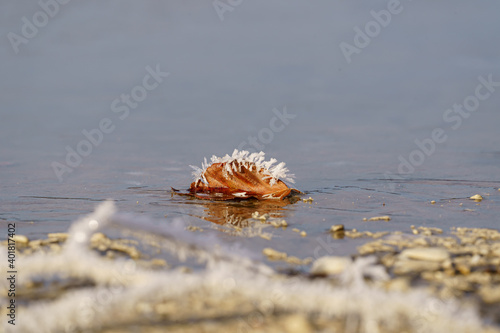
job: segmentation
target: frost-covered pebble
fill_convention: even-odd
[[[410,259],[428,261],[441,262],[449,258],[449,252],[442,248],[433,247],[426,248],[422,247],[420,248],[412,248],[403,250],[400,255],[401,258],[406,258]]]

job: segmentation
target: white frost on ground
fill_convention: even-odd
[[[228,174],[233,174],[233,172],[241,172],[241,167],[244,166],[248,168],[256,166],[258,170],[262,170],[270,179],[270,185],[274,185],[278,179],[294,183],[294,175],[288,173],[289,169],[285,167],[286,163],[282,162],[274,165],[277,161],[275,158],[271,158],[269,161],[265,161],[265,152],[251,153],[247,151],[239,151],[235,149],[230,157],[229,153],[222,157],[218,157],[214,155],[211,158],[211,163],[208,163],[205,157],[201,168],[196,166],[191,165],[189,166],[195,170],[192,172],[195,182],[199,180],[208,185],[208,183],[204,175],[205,172],[209,166],[215,163],[226,163],[225,168]]]
[[[68,240],[59,254],[48,254],[40,252],[19,259],[19,286],[35,281],[74,277],[91,281],[91,285],[75,290],[71,290],[52,300],[41,300],[31,299],[23,311],[14,330],[7,326],[5,332],[54,332],[97,331],[103,328],[122,327],[143,322],[154,309],[155,305],[167,301],[182,305],[188,295],[199,295],[203,302],[228,302],[233,298],[242,299],[257,310],[259,305],[265,304],[272,309],[271,313],[287,312],[338,318],[356,318],[357,332],[379,332],[379,324],[383,323],[384,327],[396,329],[403,322],[414,332],[479,332],[484,328],[476,309],[453,301],[442,301],[418,289],[404,293],[387,291],[367,285],[362,276],[368,276],[375,280],[387,279],[384,269],[369,258],[358,258],[349,265],[339,280],[341,285],[333,285],[326,280],[279,276],[269,267],[251,259],[248,253],[224,247],[218,238],[190,232],[178,224],[168,225],[168,229],[148,218],[131,214],[117,213],[112,202],[107,202],[100,205],[95,212],[77,221],[72,225]],[[188,274],[177,269],[150,270],[143,268],[131,259],[109,260],[89,248],[89,241],[92,234],[101,230],[106,225],[118,226],[126,230],[133,229],[162,236],[164,248],[181,257],[195,257],[207,262],[206,267]],[[2,278],[0,288],[6,289],[8,280]],[[200,312],[193,311],[191,320],[196,320]],[[7,303],[3,295],[0,304],[3,308]]]

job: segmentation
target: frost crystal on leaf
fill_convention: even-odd
[[[195,182],[199,180],[205,184],[208,184],[204,174],[209,166],[215,163],[226,163],[225,168],[226,172],[231,175],[235,172],[241,172],[241,167],[244,166],[249,169],[255,166],[258,171],[262,169],[266,179],[270,179],[270,186],[274,185],[277,181],[279,179],[294,183],[294,174],[288,174],[289,170],[284,162],[279,163],[275,165],[278,161],[273,157],[269,161],[265,161],[265,152],[251,153],[247,151],[240,151],[235,149],[230,157],[229,153],[222,157],[218,157],[214,155],[211,158],[211,164],[207,163],[207,159],[205,158],[201,168],[196,166],[191,165],[189,166],[195,170],[192,173]]]

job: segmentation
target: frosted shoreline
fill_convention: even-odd
[[[478,305],[467,298],[448,297],[421,286],[404,286],[401,276],[389,276],[386,271],[378,247],[395,244],[395,236],[369,240],[364,247],[367,255],[357,256],[338,274],[304,274],[295,276],[279,273],[260,260],[260,256],[242,249],[227,247],[219,238],[186,230],[186,226],[179,222],[170,225],[168,230],[147,217],[117,212],[112,202],[106,202],[98,207],[95,212],[74,222],[68,234],[53,235],[46,240],[38,240],[38,249],[20,256],[19,263],[20,278],[19,285],[22,316],[15,328],[25,331],[49,332],[82,331],[112,332],[116,329],[124,330],[139,325],[147,332],[154,332],[159,326],[174,331],[202,329],[249,331],[260,328],[278,332],[294,325],[311,332],[334,329],[347,332],[395,332],[405,329],[410,332],[442,332],[448,330],[456,332],[498,332],[498,326],[486,326],[487,317],[480,315]],[[129,232],[128,238],[110,239],[100,232],[112,228],[122,228],[124,233]],[[203,264],[190,267],[173,258],[181,260],[192,258]],[[492,288],[498,288],[500,275],[492,272]],[[492,245],[496,250],[499,237],[491,230]],[[160,258],[166,252],[174,257],[166,261]],[[431,232],[427,237],[444,240]],[[470,232],[464,231],[463,237],[471,237]],[[491,303],[493,309],[499,303]]]

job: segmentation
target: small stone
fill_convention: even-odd
[[[42,240],[34,240],[29,242],[29,246],[36,249],[40,248],[42,245]]]
[[[50,247],[51,251],[56,252],[60,252],[61,250],[61,246],[57,244],[50,244],[49,249]]]
[[[500,257],[500,246],[494,246],[492,248],[492,254],[495,256]],[[500,243],[496,243],[498,244],[500,245]]]
[[[397,278],[390,280],[385,283],[385,287],[387,290],[394,291],[399,291],[399,292],[403,291],[407,291],[410,287],[410,282],[408,278],[401,277],[397,277]]]
[[[443,230],[439,228],[431,227],[418,227],[418,232],[426,236],[430,236],[436,234],[442,234],[443,232]]]
[[[292,256],[288,256],[287,253],[278,251],[271,248],[263,248],[262,253],[266,256],[268,260],[275,261],[282,260],[287,262],[288,263],[298,265],[305,265],[309,264],[312,260],[311,258],[301,259],[297,257]]]
[[[377,232],[373,233],[372,237],[376,239],[379,238],[383,237],[384,236],[389,234],[389,232],[387,231],[383,231],[385,232]]]
[[[453,264],[451,260],[449,259],[446,260],[441,263],[442,268],[446,270],[452,270],[454,272],[453,268]]]
[[[272,235],[270,234],[264,233],[266,234],[259,234],[258,236],[263,239],[268,240],[272,240]]]
[[[462,275],[466,275],[470,274],[470,268],[467,266],[463,264],[458,264],[457,263],[456,268]]]
[[[306,265],[310,263],[311,261],[310,257],[303,260],[297,257],[293,256],[287,256],[285,260],[288,263],[298,265]]]
[[[287,254],[285,252],[281,252],[273,249],[271,248],[264,248],[262,251],[263,254],[270,260],[284,260],[287,258]]]
[[[433,200],[429,203],[434,204],[437,202],[434,200]]]
[[[344,231],[339,231],[341,232],[335,232],[331,233],[332,238],[337,239],[344,239],[346,235]]]
[[[163,259],[155,258],[156,259],[152,259],[151,262],[152,265],[161,267],[162,266],[167,266],[167,262]]]
[[[9,239],[12,239],[16,242],[14,243],[19,243],[23,245],[27,245],[29,242],[29,238],[23,235],[19,235],[15,234],[12,238]]]
[[[398,275],[413,273],[417,273],[427,271],[436,271],[440,269],[440,265],[438,262],[434,262],[415,260],[399,260],[394,263],[393,269],[394,273]]]
[[[391,217],[386,215],[387,216],[378,216],[369,218],[368,221],[390,221],[391,219]]]
[[[308,234],[304,231],[301,231],[300,233],[301,237],[306,237],[307,235]]]
[[[479,290],[479,294],[485,303],[490,304],[496,303],[500,303],[500,286],[484,286]]]
[[[342,224],[337,224],[339,225],[335,225],[331,226],[330,231],[333,232],[338,232],[346,230],[344,229],[344,225]]]
[[[434,247],[436,248],[412,248],[403,250],[400,254],[400,258],[407,258],[417,260],[440,262],[444,261],[449,258],[449,253],[445,249]]]
[[[115,241],[110,244],[109,249],[117,251],[122,252],[129,255],[132,259],[138,259],[141,255],[140,253],[135,247],[119,243]]]
[[[376,242],[366,243],[358,248],[358,252],[362,255],[364,255],[379,252],[387,252],[391,253],[395,252],[394,248],[391,246],[375,241]]]
[[[481,195],[477,194],[470,197],[471,200],[479,201],[483,200],[483,197]]]
[[[304,314],[293,314],[284,318],[283,327],[283,332],[296,333],[306,333],[313,332],[312,326],[311,325],[307,319]]]
[[[68,238],[68,234],[66,233],[48,233],[47,235],[49,239],[56,240],[56,242],[64,242]]]
[[[418,238],[413,241],[413,245],[414,244],[418,246],[427,246],[429,245],[427,241],[424,237],[420,237],[422,238]]]
[[[327,275],[334,274],[338,274],[344,271],[347,266],[351,264],[352,260],[348,257],[330,256],[325,256],[316,260],[313,264],[311,269],[311,273],[321,275],[325,274]]]
[[[262,221],[266,221],[269,217],[269,214],[265,214],[259,215],[259,212],[258,211],[254,211],[256,212],[252,213],[252,218],[257,219]]]
[[[275,227],[276,228],[283,227],[287,227],[288,225],[286,221],[284,220],[279,220],[275,221],[271,221],[271,225]]]

